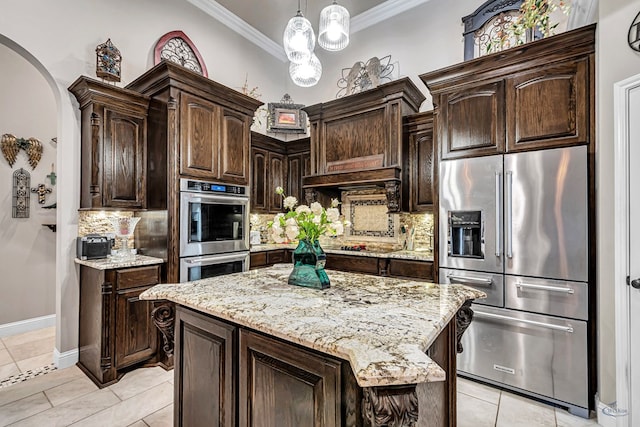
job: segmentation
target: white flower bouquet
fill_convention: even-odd
[[[344,231],[345,222],[340,219],[339,202],[336,198],[331,200],[331,207],[325,209],[319,202],[314,202],[310,206],[304,205],[298,205],[298,201],[296,197],[284,195],[284,191],[282,187],[276,187],[276,193],[284,197],[283,204],[288,213],[279,213],[267,224],[271,231],[271,237],[277,243],[282,243],[288,240],[308,240],[312,242],[318,240],[319,237],[326,234],[333,236],[342,235]]]

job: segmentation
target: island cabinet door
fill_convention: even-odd
[[[236,425],[235,412],[235,389],[236,379],[234,362],[236,358],[234,349],[236,340],[236,327],[216,320],[178,305],[176,318],[175,339],[177,347],[174,352],[174,377],[175,381],[174,392],[174,426],[192,427],[209,426],[232,427]]]
[[[341,362],[323,356],[241,328],[240,333],[239,400],[239,426],[264,427],[332,427],[341,425],[340,405]]]

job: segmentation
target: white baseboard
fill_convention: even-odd
[[[56,316],[54,313],[53,315],[43,316],[10,323],[0,325],[0,337],[4,337],[23,333],[48,327],[55,326]]]
[[[626,414],[622,414],[616,415],[617,408],[612,407],[602,402],[596,397],[597,415],[597,421],[600,426],[605,427],[617,427],[617,422],[619,417],[628,418]],[[626,423],[621,425],[627,425]]]
[[[53,362],[58,369],[62,369],[73,366],[78,362],[79,352],[78,348],[61,353],[59,352],[57,348],[54,348],[53,358]]]

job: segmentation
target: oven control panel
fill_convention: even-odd
[[[220,193],[243,196],[247,194],[247,186],[242,186],[223,184],[203,181],[184,179],[180,179],[180,187],[181,191],[186,191],[206,193]]]

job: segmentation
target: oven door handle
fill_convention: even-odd
[[[528,325],[548,329],[570,333],[574,332],[573,326],[569,325],[564,326],[535,321],[531,320],[521,319],[514,317],[490,313],[486,313],[481,311],[474,310],[474,316],[486,318],[490,319],[501,320],[509,322],[519,322]]]
[[[459,276],[452,274],[446,276],[450,281],[468,285],[490,286],[493,284],[493,280],[491,279],[475,277],[467,277]]]
[[[248,254],[243,254],[241,255],[235,254],[231,255],[218,255],[202,257],[190,258],[183,258],[182,261],[189,265],[202,265],[210,262],[215,260],[215,263],[219,263],[233,261],[242,261],[246,258]]]

